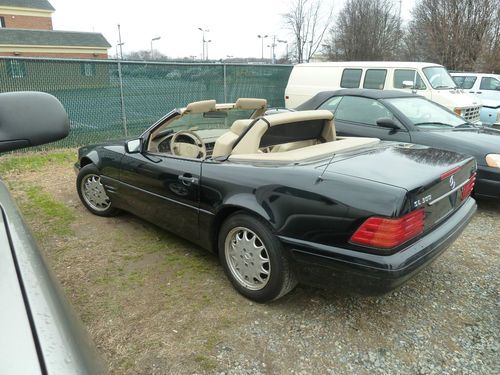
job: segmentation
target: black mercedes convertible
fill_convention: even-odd
[[[110,216],[126,210],[218,254],[227,275],[236,289],[247,298],[262,302],[280,298],[300,282],[323,286],[327,285],[368,294],[384,293],[396,287],[427,265],[447,248],[466,226],[477,208],[470,195],[475,183],[476,165],[474,158],[452,152],[406,143],[383,142],[376,138],[337,137],[332,113],[327,110],[266,114],[266,101],[262,99],[238,99],[236,103],[218,104],[213,100],[195,102],[167,114],[136,139],[83,147],[79,150],[76,188],[85,207],[96,215]]]

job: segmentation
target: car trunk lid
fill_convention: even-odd
[[[471,178],[475,172],[476,164],[472,157],[448,151],[418,145],[385,143],[380,147],[373,148],[369,150],[348,155],[339,155],[326,164],[318,167],[325,179],[334,179],[336,174],[341,174],[401,188],[406,191],[406,196],[394,216],[402,216],[412,211],[423,208],[425,212],[425,231],[442,221],[458,208],[468,196],[464,190],[469,188],[472,183]]]

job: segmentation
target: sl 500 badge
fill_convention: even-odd
[[[422,205],[431,201],[432,199],[432,195],[427,195],[427,196],[420,198],[413,202],[414,208],[416,208]]]

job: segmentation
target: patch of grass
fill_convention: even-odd
[[[49,194],[45,192],[38,186],[30,186],[25,190],[27,200],[21,203],[23,210],[23,212],[32,222],[43,221],[44,231],[42,235],[59,235],[61,236],[73,234],[70,225],[75,219],[73,212],[68,207],[56,200]]]
[[[205,371],[213,371],[217,366],[217,362],[213,358],[203,355],[197,354],[194,358],[195,362],[199,364],[201,368]]]
[[[2,156],[0,159],[0,174],[16,171],[22,171],[39,170],[49,165],[58,165],[76,161],[77,156],[75,150],[62,150],[64,151],[52,152],[41,152],[34,154],[14,154],[6,156]]]

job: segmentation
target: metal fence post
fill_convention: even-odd
[[[224,103],[227,103],[227,78],[226,69],[226,65],[224,62],[223,67],[223,77],[224,99]]]
[[[121,62],[119,60],[118,63],[118,74],[119,78],[120,96],[120,101],[122,118],[122,122],[125,136],[128,137],[128,133],[127,122],[125,104],[124,100],[123,81],[121,66]]]

